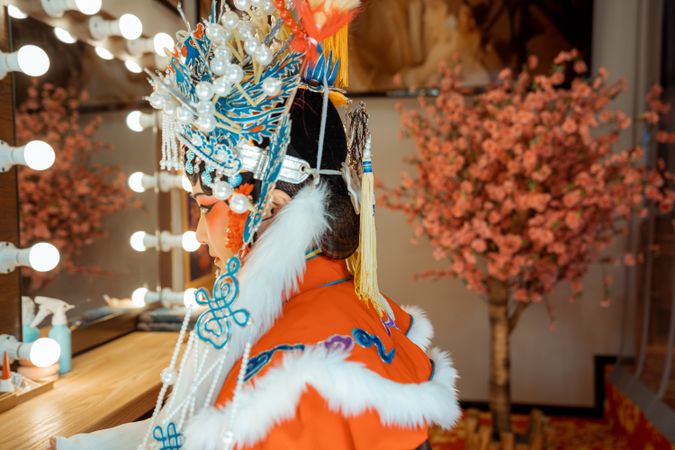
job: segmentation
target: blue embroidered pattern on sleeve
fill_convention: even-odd
[[[306,345],[302,344],[288,345],[290,344],[282,344],[263,352],[250,359],[246,371],[244,381],[247,382],[252,378],[270,362],[274,354],[278,351],[291,351],[295,350],[304,351]]]
[[[233,305],[238,296],[239,284],[237,277],[240,261],[237,257],[233,256],[227,261],[227,270],[217,278],[214,284],[212,297],[203,287],[196,292],[196,300],[198,304],[207,306],[208,310],[200,315],[195,326],[199,338],[203,341],[209,343],[216,349],[222,349],[229,340],[232,330],[232,322],[241,327],[247,326],[250,316],[248,311],[242,308],[237,309]]]
[[[392,348],[388,353],[386,350],[381,340],[378,336],[371,334],[360,328],[353,328],[352,334],[359,345],[365,348],[369,348],[375,346],[379,356],[382,361],[388,364],[392,363],[395,353],[395,348]]]
[[[281,351],[298,351],[302,352],[306,349],[307,345],[303,344],[280,344],[253,357],[249,361],[246,371],[244,381],[248,381],[261,371],[269,363],[276,352]],[[318,346],[324,346],[329,352],[340,351],[350,353],[354,346],[354,340],[351,336],[335,334],[315,345]]]
[[[182,447],[184,438],[183,438],[182,434],[177,431],[175,423],[171,422],[166,426],[166,431],[159,425],[155,426],[152,433],[153,439],[159,442],[161,446],[159,450],[178,450]]]

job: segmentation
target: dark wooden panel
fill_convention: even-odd
[[[0,175],[0,241],[6,241],[11,242],[18,246],[19,231],[18,222],[17,177],[16,167],[9,172]],[[0,274],[0,334],[5,333],[18,336],[20,332],[20,271],[17,270],[9,274]],[[10,74],[0,81],[0,139],[10,144],[14,144],[14,112],[13,89],[13,76]],[[0,50],[9,52],[10,46],[9,18],[6,13],[6,8],[0,7]]]

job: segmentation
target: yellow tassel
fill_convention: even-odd
[[[372,306],[382,316],[391,315],[391,310],[388,304],[380,292],[377,277],[377,252],[375,218],[374,176],[372,170],[371,140],[369,136],[363,155],[363,173],[361,183],[359,248],[355,254],[350,258],[349,264],[354,276],[354,281],[356,292],[359,298]]]
[[[335,34],[325,39],[322,44],[324,54],[327,55],[332,51],[333,60],[339,60],[340,63],[335,83],[335,87],[342,88],[346,88],[348,85],[348,57],[349,35],[349,26],[344,26]]]

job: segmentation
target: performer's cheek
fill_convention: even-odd
[[[220,237],[225,238],[227,225],[228,207],[224,204],[218,204],[205,217],[208,230],[210,236],[220,238]]]

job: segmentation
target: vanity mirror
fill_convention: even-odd
[[[7,92],[15,127],[8,123],[6,135],[11,136],[14,127],[16,139],[4,138],[18,150],[31,141],[41,141],[55,152],[54,162],[47,170],[37,171],[26,166],[12,168],[5,183],[17,190],[3,198],[3,209],[14,198],[17,202],[11,224],[18,230],[2,239],[28,249],[36,242],[48,243],[58,250],[59,262],[50,272],[22,269],[14,292],[4,292],[1,302],[4,316],[0,332],[19,336],[22,313],[20,295],[24,296],[23,333],[27,332],[35,310],[28,299],[44,297],[61,299],[74,307],[68,311],[68,323],[73,331],[73,352],[77,353],[135,329],[137,315],[152,307],[152,295],[140,296],[138,292],[182,291],[184,287],[183,248],[172,249],[167,240],[157,240],[161,250],[135,251],[129,238],[143,230],[150,237],[184,235],[181,208],[185,201],[184,181],[160,172],[157,166],[161,120],[141,98],[150,91],[142,68],[153,70],[165,64],[165,59],[157,54],[173,46],[172,36],[182,22],[175,8],[166,2],[103,2],[100,10],[47,11],[40,2],[15,0],[7,10],[7,50],[27,47],[32,54],[19,54],[10,69],[33,73],[40,69],[45,73],[39,77],[11,76],[1,86],[14,85]],[[43,53],[48,58],[47,71],[38,62]],[[188,236],[188,247],[195,247],[194,236]],[[49,325],[51,318],[43,321],[42,326]]]

